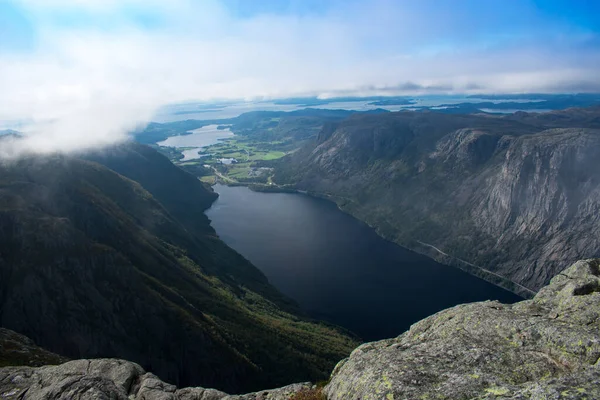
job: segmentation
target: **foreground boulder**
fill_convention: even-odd
[[[587,260],[578,262],[557,276],[531,300],[505,306],[497,302],[485,302],[462,305],[443,311],[416,324],[407,332],[396,338],[362,345],[336,367],[323,393],[329,400],[370,399],[600,399],[600,260]],[[260,400],[280,400],[294,398],[321,400],[321,390],[311,390],[310,384],[297,384],[278,389],[237,396],[230,396],[214,389],[192,388],[179,389],[158,379],[155,375],[146,372],[138,365],[124,360],[73,360],[58,366],[33,367],[9,367],[0,369],[0,399],[99,399]]]
[[[366,399],[559,399],[600,399],[600,260],[587,260],[578,262],[558,275],[531,300],[509,305],[492,302],[485,302],[462,305],[443,311],[413,325],[409,331],[396,338],[362,345],[337,366],[325,391],[329,400]]]

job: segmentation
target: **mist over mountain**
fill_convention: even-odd
[[[503,4],[462,0],[458,3],[442,1],[399,2],[386,0],[316,1],[246,2],[231,0],[114,1],[32,0],[9,0],[0,5],[0,129],[17,127],[27,137],[11,153],[50,153],[56,151],[78,151],[109,145],[126,139],[129,133],[152,121],[158,109],[169,104],[196,101],[223,103],[228,101],[282,99],[288,97],[415,96],[447,94],[564,93],[598,93],[600,89],[597,66],[600,62],[597,20],[598,6],[593,2],[540,2],[518,1],[509,8]]]

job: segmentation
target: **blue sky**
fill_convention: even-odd
[[[303,95],[335,96],[344,95],[455,93],[600,92],[600,0],[579,0],[185,0],[0,0],[0,122],[27,120],[52,140],[65,137],[76,146],[83,126],[91,142],[111,140],[148,119],[163,104],[193,100],[270,98]]]
[[[362,10],[371,8],[392,11],[386,16],[391,20],[396,19],[399,25],[405,24],[402,14],[409,15],[413,20],[415,37],[410,40],[389,40],[389,52],[412,45],[417,52],[420,45],[428,48],[442,47],[458,49],[476,44],[500,45],[504,42],[549,38],[567,40],[569,36],[588,36],[589,42],[597,45],[597,37],[600,31],[600,2],[593,0],[455,0],[388,1],[324,0],[223,0],[217,2],[234,24],[268,15],[301,19],[320,18],[348,19],[352,23]],[[152,31],[171,28],[179,23],[177,16],[165,11],[165,7],[157,2],[100,0],[0,0],[0,51],[29,51],[39,45],[40,27],[61,30],[113,31],[127,25],[143,30]],[[192,0],[194,12],[201,13],[206,9],[214,9],[214,1]],[[377,31],[378,20],[373,19],[360,27]],[[385,25],[394,33],[396,27]],[[382,44],[370,42],[366,45],[375,46]]]

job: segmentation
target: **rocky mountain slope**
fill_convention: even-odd
[[[326,125],[314,141],[299,151],[277,163],[275,181],[282,185],[308,191],[335,201],[341,208],[376,228],[381,235],[400,244],[461,268],[526,296],[531,296],[574,259],[600,255],[599,215],[600,203],[600,170],[596,161],[600,156],[600,108],[564,110],[545,114],[518,113],[504,117],[485,115],[450,115],[427,112],[405,112],[353,116],[341,122]]]
[[[0,367],[18,365],[38,366],[60,364],[68,361],[67,357],[62,357],[56,354],[50,352],[36,345],[32,340],[25,336],[4,328],[0,328]]]
[[[181,389],[165,383],[135,364],[117,360],[79,360],[60,365],[39,368],[25,367],[0,368],[0,397],[4,399],[154,399],[234,400],[327,399],[331,400],[400,399],[600,399],[600,259],[580,261],[558,275],[531,300],[509,305],[492,302],[466,304],[443,311],[419,322],[397,338],[361,345],[335,367],[330,382],[321,390],[311,390],[311,384],[300,384],[238,396],[200,387]]]
[[[354,347],[355,341],[334,328],[312,322],[300,316],[296,306],[272,287],[262,273],[218,239],[203,212],[216,196],[195,179],[152,150],[141,145],[129,144],[99,153],[76,157],[57,156],[26,158],[0,166],[0,325],[26,335],[48,350],[72,359],[90,357],[120,357],[132,360],[170,382],[183,385],[205,385],[236,392],[283,384],[291,380],[320,379]]]

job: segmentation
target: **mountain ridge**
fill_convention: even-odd
[[[356,340],[337,328],[311,321],[303,315],[295,304],[272,287],[262,273],[218,238],[203,211],[216,196],[195,179],[146,146],[129,143],[103,152],[82,156],[29,157],[0,166],[0,325],[26,335],[43,347],[68,358],[120,356],[138,362],[164,379],[177,384],[205,384],[235,392],[284,383],[293,378],[322,379],[332,365],[350,351]],[[97,160],[139,180],[143,185],[97,162]]]
[[[318,137],[295,153],[273,163],[275,169],[274,182],[287,188],[295,188],[336,202],[340,208],[375,228],[383,237],[410,249],[426,254],[444,263],[456,266],[517,293],[529,297],[573,259],[599,255],[600,243],[596,241],[593,209],[600,204],[598,193],[600,174],[593,161],[600,153],[600,107],[585,109],[572,109],[542,114],[517,113],[511,116],[465,115],[405,112],[354,116],[338,123],[325,125]]]

